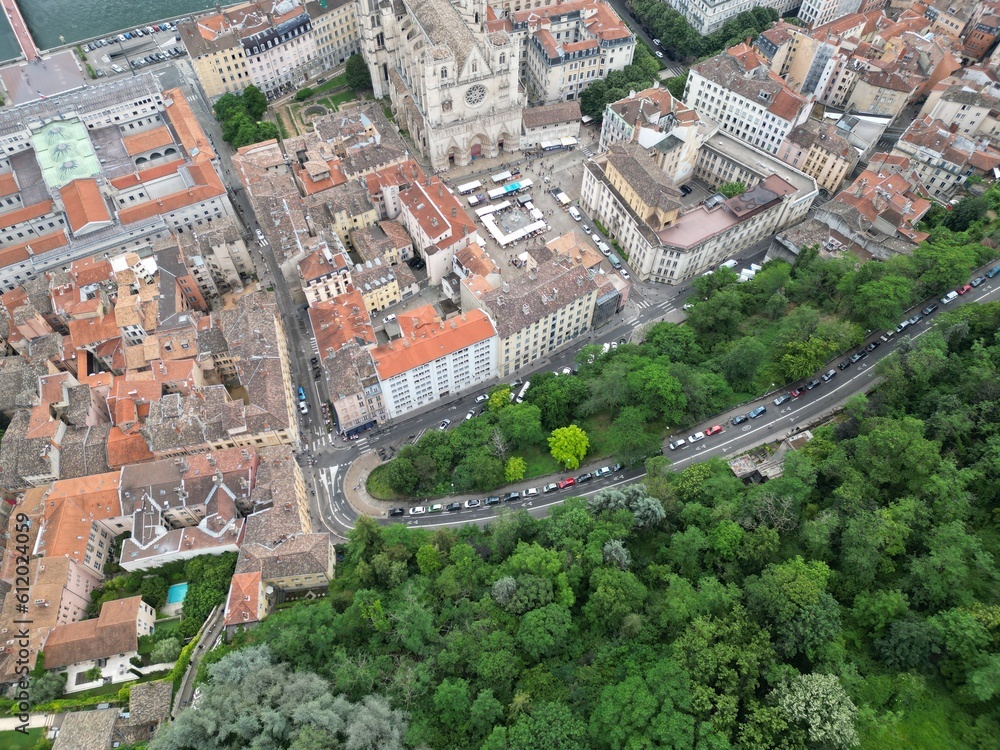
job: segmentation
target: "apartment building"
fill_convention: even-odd
[[[61,268],[78,259],[115,255],[130,251],[148,256],[150,243],[174,233],[185,232],[235,214],[215,166],[216,155],[179,88],[162,92],[156,76],[146,73],[39,100],[0,113],[0,291],[9,291],[44,271]]]
[[[715,129],[715,125],[703,122],[698,113],[673,96],[664,88],[654,86],[607,105],[602,123],[599,151],[607,151],[613,143],[639,142],[642,146],[664,142],[664,136],[669,135],[674,137],[665,143],[679,162],[674,175],[677,181],[683,181],[692,171],[697,152],[709,129]]]
[[[597,313],[602,284],[597,271],[557,253],[551,248],[540,244],[531,246],[519,256],[526,264],[518,270],[518,275],[495,289],[479,294],[463,293],[463,309],[484,310],[496,323],[497,376],[504,378],[550,355],[581,335],[585,335],[616,312],[618,307],[618,298],[605,300]]]
[[[354,5],[350,0],[335,0],[329,3],[307,2],[300,0],[259,0],[179,23],[177,29],[206,95],[212,100],[225,93],[237,93],[253,83],[269,97],[305,84],[307,80],[346,61],[347,57],[360,51],[360,32]]]
[[[776,154],[788,133],[808,120],[812,109],[812,101],[790,89],[755,51],[743,43],[692,67],[684,91],[684,103],[702,115],[718,123],[723,130],[767,153]]]
[[[984,145],[955,131],[944,121],[926,116],[913,122],[898,140],[891,153],[909,159],[914,169],[920,177],[931,197],[943,202],[953,197],[956,191],[971,176],[993,176],[995,168],[1000,167],[1000,150],[990,145]]]
[[[301,288],[309,305],[344,294],[351,286],[351,274],[348,256],[338,237],[334,236],[335,246],[332,250],[329,243],[321,243],[319,247],[303,259],[298,265]]]
[[[996,143],[1000,138],[1000,83],[991,77],[981,81],[970,75],[962,78],[952,77],[944,80],[931,90],[920,112],[919,119],[928,117],[947,123],[959,133],[969,138],[985,137]]]
[[[352,290],[335,298],[323,301],[311,306],[308,312],[322,362],[326,391],[332,404],[338,431],[347,436],[386,420],[388,415],[382,396],[382,388],[367,349],[377,343],[374,328],[360,291]]]
[[[873,156],[866,169],[854,182],[816,210],[814,218],[780,232],[776,237],[771,252],[778,256],[793,259],[806,247],[819,246],[822,253],[835,254],[850,252],[862,258],[888,259],[898,254],[910,254],[928,235],[917,227],[931,205],[921,179],[908,158],[879,152]]]
[[[421,248],[420,255],[426,261],[429,284],[438,284],[451,269],[455,252],[465,247],[477,236],[476,227],[460,201],[437,176],[425,176],[418,171],[419,177],[398,193],[400,211],[398,218],[413,240],[415,248]]]
[[[508,31],[519,49],[519,64],[521,79],[526,82],[528,102],[533,105],[575,100],[592,82],[603,79],[611,72],[622,69],[632,62],[636,40],[628,27],[608,4],[599,0],[570,0],[561,3],[517,11],[506,18],[492,23],[489,27]]]
[[[815,27],[823,25],[849,14],[857,12],[862,0],[802,0],[802,4],[797,13],[797,17],[808,27]]]
[[[667,0],[667,5],[682,14],[691,26],[701,35],[709,35],[721,28],[727,21],[742,13],[747,12],[759,7],[773,8],[781,16],[787,15],[799,7],[802,0],[762,0],[756,3],[749,0]]]
[[[496,376],[497,346],[497,331],[489,317],[481,310],[473,310],[444,319],[430,304],[399,316],[393,325],[399,329],[398,337],[394,334],[387,343],[370,349],[370,355],[375,367],[387,413],[390,418],[396,418],[448,396],[474,387]]]
[[[845,179],[851,174],[859,159],[859,153],[833,122],[809,119],[805,124],[792,130],[777,153],[778,158],[815,179],[819,188],[831,195],[836,193]]]
[[[719,129],[699,149],[693,175],[712,186],[738,181],[749,187],[742,195],[727,199],[719,193],[697,204],[684,203],[673,176],[662,167],[668,160],[654,147],[645,148],[637,143],[612,145],[608,153],[586,162],[580,204],[607,229],[609,235],[628,253],[630,265],[640,279],[675,285],[702,273],[768,235],[804,219],[818,192],[814,179]]]
[[[542,148],[544,143],[562,143],[564,139],[571,139],[575,143],[579,139],[581,127],[581,114],[578,101],[573,100],[525,109],[522,116],[521,150],[530,150]]]

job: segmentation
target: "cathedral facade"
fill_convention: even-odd
[[[493,157],[519,150],[523,93],[519,88],[518,42],[504,30],[490,31],[486,25],[486,0],[357,0],[364,56],[369,66],[375,95],[390,98],[397,122],[436,171],[467,164],[477,157]]]

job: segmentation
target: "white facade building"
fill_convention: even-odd
[[[497,332],[491,320],[484,312],[476,309],[444,320],[432,306],[428,305],[400,315],[397,320],[387,325],[399,329],[399,336],[390,338],[388,343],[369,350],[380,384],[384,404],[390,418],[396,418],[446,397],[474,387],[495,377],[498,343]]]
[[[668,5],[682,14],[691,26],[701,35],[708,35],[718,30],[730,19],[742,13],[753,10],[758,7],[773,8],[782,16],[799,7],[801,0],[667,0]]]

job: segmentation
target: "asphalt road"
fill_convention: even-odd
[[[875,365],[894,350],[905,337],[918,338],[926,334],[942,310],[975,301],[995,301],[1000,290],[1000,275],[935,312],[883,344],[858,363],[842,371],[836,367],[844,357],[835,360],[821,370],[834,369],[838,374],[832,379],[779,406],[774,406],[773,400],[787,391],[782,388],[720,415],[677,436],[682,438],[716,424],[723,426],[723,432],[675,451],[665,451],[677,471],[713,457],[729,458],[766,442],[785,438],[802,426],[824,419],[839,408],[854,394],[870,390],[876,384]],[[646,475],[642,467],[623,470],[607,478],[541,495],[542,485],[566,476],[591,471],[601,464],[589,464],[575,472],[523,482],[500,490],[496,494],[533,487],[541,494],[530,500],[444,513],[402,517],[384,520],[425,528],[452,527],[470,523],[486,523],[508,508],[524,508],[538,517],[548,514],[548,509],[570,497],[586,497],[607,488],[639,480]],[[424,429],[434,429],[443,417],[457,423],[474,404],[474,394],[417,418],[400,423],[384,436],[372,439],[364,446],[323,454],[319,470],[331,472],[337,480],[331,483],[336,495],[342,494],[342,476],[347,464],[367,449],[399,444],[401,435],[419,434]],[[768,411],[756,419],[733,426],[730,419],[762,404]],[[575,349],[554,358],[540,370],[555,370],[572,362]],[[352,523],[356,515],[345,503],[336,505],[338,526]],[[483,496],[464,494],[407,505],[428,505],[435,502],[448,503]],[[597,341],[612,340],[616,335],[604,334]],[[878,331],[865,341],[877,340],[883,331]],[[906,314],[912,315],[925,305],[926,301]],[[789,391],[801,384],[793,383],[788,386]]]

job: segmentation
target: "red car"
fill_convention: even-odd
[[[972,286],[970,284],[966,284],[956,290],[959,295],[962,295],[971,290]]]
[[[791,391],[791,395],[793,399],[797,398],[805,393],[805,388],[799,388]]]
[[[716,425],[706,429],[704,432],[706,436],[709,436],[721,433],[723,429],[721,425]]]
[[[576,479],[572,477],[568,477],[560,481],[558,485],[560,489],[564,489],[576,485]]]

